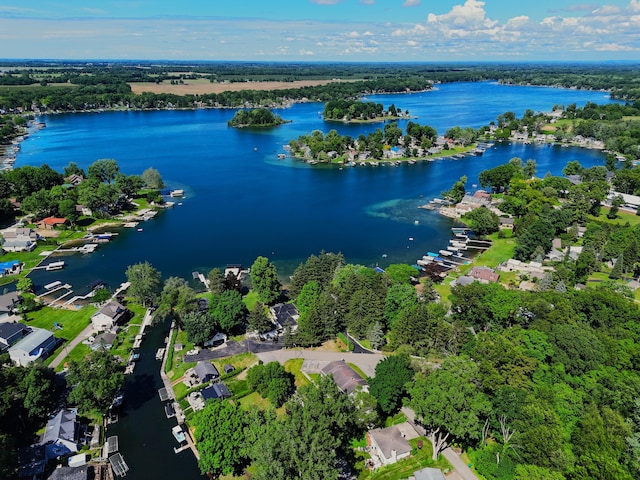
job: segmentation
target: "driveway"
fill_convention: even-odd
[[[378,362],[386,357],[381,354],[360,354],[348,352],[331,352],[296,349],[283,349],[277,351],[257,353],[257,356],[264,362],[276,361],[283,363],[288,360],[300,358],[310,361],[329,361],[343,360],[348,363],[352,363],[359,367],[367,376],[372,377],[375,375],[375,368]]]
[[[54,369],[63,362],[71,350],[80,343],[84,340],[90,337],[94,332],[92,323],[91,323],[81,331],[78,335],[65,345],[62,350],[52,361],[49,366],[50,368]]]

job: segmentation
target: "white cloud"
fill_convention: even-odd
[[[404,7],[413,7],[418,6],[421,4],[421,0],[405,0],[403,4],[401,5]]]
[[[347,36],[352,38],[356,38],[360,37],[360,34],[358,32],[354,31],[353,31],[349,33],[348,32]]]
[[[407,43],[408,46],[414,47],[418,45],[418,43],[416,41],[412,40],[408,40]]]
[[[430,13],[428,17],[428,22],[455,26],[458,27],[490,27],[498,23],[487,18],[484,8],[485,3],[477,0],[466,0],[464,5],[454,5],[450,12],[442,15],[437,15]]]

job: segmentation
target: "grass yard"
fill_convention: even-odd
[[[241,407],[247,410],[255,406],[262,410],[267,409],[270,405],[269,400],[261,397],[257,392],[254,392],[244,397],[239,400]]]
[[[256,306],[255,305],[259,300],[259,298],[258,293],[253,290],[250,290],[248,294],[243,297],[243,301],[249,311],[254,310],[252,309]]]
[[[368,469],[361,470],[357,480],[363,480],[367,479],[376,480],[396,480],[405,479],[413,475],[415,471],[428,467],[440,468],[445,474],[453,469],[447,460],[441,456],[435,461],[431,460],[432,452],[432,447],[430,442],[424,437],[408,440],[412,448],[412,453],[410,457],[401,460],[394,464],[382,467],[371,473]],[[418,450],[417,446],[419,441],[422,441],[422,448]],[[358,466],[364,466],[364,461],[358,462]]]
[[[352,363],[348,363],[348,365],[362,377],[362,378],[367,379],[368,377],[358,366]]]
[[[401,412],[399,412],[394,415],[386,418],[384,427],[386,428],[395,425],[405,422],[407,419],[405,415]]]
[[[283,365],[286,371],[293,374],[295,378],[295,383],[296,389],[309,384],[310,382],[308,378],[302,373],[301,369],[304,359],[300,358],[298,359],[291,359],[286,361]]]
[[[249,352],[245,352],[240,354],[222,359],[218,359],[213,362],[216,367],[220,372],[224,373],[223,366],[226,364],[230,364],[234,366],[236,370],[249,367],[257,363],[257,356],[254,354]]]
[[[27,313],[27,325],[52,331],[54,331],[56,337],[62,338],[68,341],[76,337],[85,327],[89,325],[91,317],[96,311],[95,307],[91,306],[86,306],[79,310],[56,309],[48,307],[44,307],[37,311]],[[63,329],[54,329],[54,323],[61,325]]]
[[[591,219],[593,219],[604,222],[622,225],[626,224],[627,222],[632,226],[640,224],[640,216],[626,211],[619,210],[615,219],[612,220],[607,218],[607,215],[610,209],[607,207],[602,207],[599,217],[590,216]]]

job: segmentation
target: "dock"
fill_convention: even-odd
[[[115,475],[120,477],[124,477],[129,470],[129,468],[124,459],[120,453],[117,453],[109,457],[109,462]]]

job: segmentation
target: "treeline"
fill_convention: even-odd
[[[258,109],[246,110],[247,109],[238,110],[234,115],[232,119],[228,121],[228,125],[234,127],[267,127],[280,125],[287,122],[282,117],[265,108],[256,108]]]
[[[381,103],[343,100],[333,100],[325,103],[323,114],[324,120],[344,120],[348,121],[355,120],[369,120],[382,117],[384,114],[384,108]],[[393,107],[394,115],[396,110],[394,105]],[[391,106],[389,110],[391,116]]]
[[[217,94],[191,95],[157,94],[146,92],[139,95],[133,94],[129,85],[123,81],[73,87],[31,87],[27,88],[13,87],[0,88],[0,109],[14,111],[19,108],[25,111],[78,111],[100,109],[132,108],[140,109],[195,108],[240,108],[250,106],[275,106],[300,101],[326,101],[338,98],[356,98],[362,95],[411,91],[421,91],[431,87],[430,81],[422,78],[412,77],[350,82],[336,82],[318,86],[269,91],[247,90],[235,92],[230,91]]]

